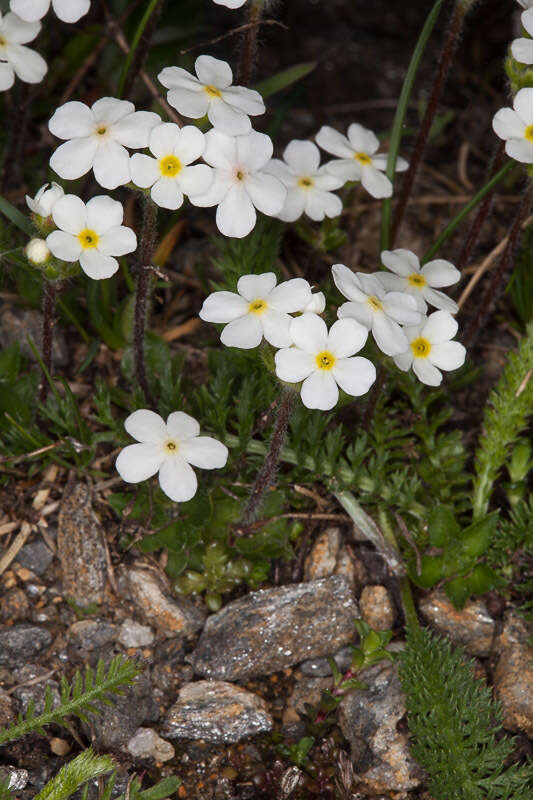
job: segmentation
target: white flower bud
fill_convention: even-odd
[[[312,298],[310,302],[303,310],[305,312],[320,314],[325,310],[326,302],[325,295],[320,291],[312,294]]]
[[[57,183],[53,181],[49,189],[49,183],[44,184],[39,190],[33,199],[26,194],[26,202],[31,211],[38,216],[45,218],[50,216],[54,206],[58,199],[64,195],[64,189]]]
[[[25,254],[29,262],[37,266],[41,265],[47,262],[51,256],[51,252],[48,248],[45,240],[40,238],[34,238],[30,240],[25,249]]]

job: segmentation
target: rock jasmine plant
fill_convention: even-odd
[[[527,583],[526,554],[531,554],[531,448],[527,433],[533,406],[532,238],[519,247],[533,204],[533,3],[519,0],[522,29],[504,61],[510,91],[491,121],[478,114],[482,140],[495,150],[485,181],[461,152],[458,174],[470,197],[450,220],[440,210],[431,231],[413,213],[421,165],[430,144],[449,134],[437,115],[465,24],[476,0],[454,0],[441,47],[430,55],[444,1],[434,1],[413,48],[398,102],[373,118],[373,105],[350,96],[347,113],[307,108],[303,80],[319,65],[297,64],[272,74],[261,45],[283,35],[282,0],[191,0],[190,7],[232,29],[213,39],[191,20],[190,32],[172,3],[97,4],[86,0],[11,0],[0,13],[0,86],[9,124],[0,179],[0,235],[8,292],[42,305],[41,340],[15,343],[0,351],[0,452],[7,469],[0,486],[8,492],[26,464],[24,499],[43,464],[54,464],[62,474],[86,473],[102,491],[103,507],[122,522],[112,558],[124,547],[160,554],[172,593],[199,594],[215,612],[238,585],[254,589],[278,578],[288,561],[296,581],[315,525],[326,519],[351,524],[383,561],[409,635],[399,671],[408,702],[410,740],[436,800],[525,800],[532,771],[514,760],[512,741],[493,727],[501,712],[477,688],[462,655],[423,631],[418,620],[419,592],[438,589],[460,610],[473,597],[490,593],[512,603]],[[356,675],[361,669],[396,658],[387,649],[392,631],[375,631],[359,620],[350,666],[344,674],[332,665],[333,689],[308,711],[304,738],[278,750],[317,796],[329,797],[311,760],[345,693],[367,691]],[[130,662],[114,661],[63,685],[60,706],[47,693],[44,712],[35,718],[33,708],[0,737],[0,743],[85,710],[136,677]],[[475,346],[518,295],[523,324],[504,322],[519,341],[491,392],[474,388],[486,360]],[[469,266],[504,179],[521,195],[506,235],[480,264]],[[114,765],[89,750],[64,767],[40,797],[61,800]],[[69,326],[73,364],[58,368],[54,331]],[[134,783],[132,796],[155,800],[179,785],[170,779],[150,795]],[[479,432],[466,411],[474,393],[478,407],[488,397]],[[437,66],[424,103],[418,95],[420,70]],[[336,782],[348,798],[360,788],[346,768]],[[0,784],[0,800],[13,800],[9,787]],[[476,718],[463,718],[471,698]],[[460,738],[466,724],[474,746]],[[437,715],[427,698],[440,696]],[[64,64],[75,66],[67,82]]]

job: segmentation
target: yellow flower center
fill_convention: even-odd
[[[221,93],[215,86],[211,85],[208,85],[204,86],[204,91],[212,98],[221,97]]]
[[[314,181],[309,177],[303,177],[298,180],[298,185],[304,189],[309,189],[314,185]]]
[[[259,315],[265,312],[267,308],[267,304],[263,299],[257,298],[250,303],[248,309],[249,313],[251,313]]]
[[[327,351],[323,351],[317,354],[315,358],[318,369],[328,371],[334,367],[336,360],[334,356],[331,352]]]
[[[3,47],[7,45],[7,41],[4,37],[0,35],[0,47]]]
[[[243,181],[245,177],[245,173],[241,170],[240,169],[236,171],[235,175],[238,181]]]
[[[367,302],[370,306],[373,312],[374,311],[379,311],[383,309],[383,305],[381,301],[375,296],[369,296],[367,300]]]
[[[431,343],[426,339],[422,337],[419,337],[415,339],[410,343],[414,358],[427,358],[431,351]]]
[[[100,136],[104,136],[107,132],[107,127],[104,125],[102,125],[97,128],[96,133]]]
[[[529,141],[533,142],[533,125],[529,125],[531,126],[526,127],[524,134],[525,139]]]
[[[166,442],[164,446],[168,453],[171,454],[176,454],[177,450],[178,450],[178,446],[176,442],[172,440],[170,440]]]
[[[99,241],[99,237],[97,233],[93,230],[89,229],[84,229],[78,234],[78,238],[83,249],[93,249],[97,247]]]
[[[356,152],[353,157],[357,160],[362,164],[364,165],[368,165],[372,163],[372,159],[371,158],[368,154],[361,152]]]
[[[425,278],[422,274],[418,273],[413,273],[408,277],[408,281],[410,285],[417,289],[422,289],[427,283]]]
[[[182,167],[181,161],[174,155],[170,155],[163,158],[159,161],[159,166],[161,174],[166,177],[175,177],[181,171]]]

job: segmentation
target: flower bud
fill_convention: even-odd
[[[52,182],[49,189],[49,183],[43,184],[33,199],[26,194],[26,202],[31,211],[38,216],[44,218],[49,217],[57,200],[64,195],[64,191],[58,183]]]
[[[51,257],[51,253],[47,246],[46,241],[40,238],[34,238],[30,240],[25,249],[25,253],[26,257],[31,264],[35,266],[40,266],[47,263]]]
[[[321,314],[325,309],[326,302],[324,292],[317,292],[312,294],[312,298],[308,305],[303,309],[304,312],[308,312],[312,313]]]

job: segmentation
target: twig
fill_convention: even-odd
[[[244,32],[252,26],[269,25],[275,25],[280,27],[285,30],[289,30],[288,26],[278,20],[272,19],[267,19],[254,22],[249,22],[234,28],[228,32],[222,35],[203,43],[197,44],[187,49],[179,51],[181,55],[186,54],[195,50],[200,49],[204,50],[208,47],[220,42],[237,34]],[[396,101],[387,101],[391,104],[396,103]]]
[[[30,535],[33,527],[26,521],[22,523],[22,528],[8,549],[0,559],[0,575],[4,573],[26,542]]]

